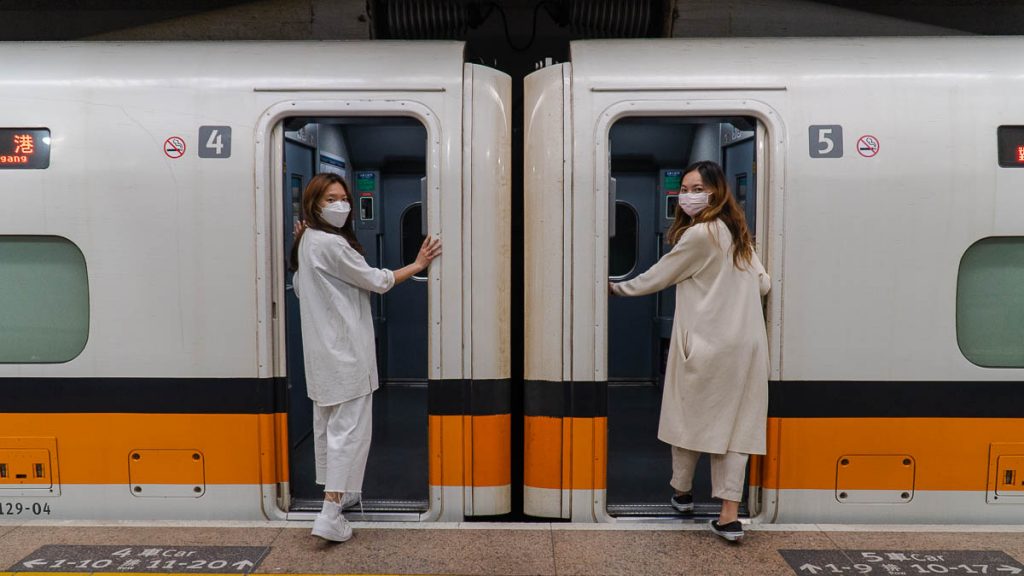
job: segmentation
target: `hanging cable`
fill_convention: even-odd
[[[542,8],[547,8],[550,15],[557,20],[556,14],[561,10],[561,6],[558,2],[550,0],[543,0],[535,5],[533,10],[531,32],[528,42],[523,46],[517,46],[512,39],[509,27],[507,15],[502,7],[497,2],[490,2],[487,4],[491,9],[488,14],[497,11],[502,20],[503,27],[506,40],[512,49],[520,52],[528,50],[534,43],[536,39],[537,26],[539,13]]]

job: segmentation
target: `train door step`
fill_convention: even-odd
[[[631,517],[648,519],[653,518],[661,518],[677,520],[692,520],[696,522],[706,522],[719,517],[720,505],[712,503],[695,503],[693,513],[681,513],[672,508],[666,500],[666,504],[610,504],[606,507],[608,514],[621,520]],[[741,518],[750,517],[744,502],[740,507],[739,514]]]

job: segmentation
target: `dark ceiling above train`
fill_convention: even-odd
[[[0,0],[0,40],[73,40],[95,35],[208,12],[247,3],[243,0],[130,0]]]
[[[508,41],[513,49],[522,49],[533,39],[546,34],[577,38],[614,37],[656,37],[669,35],[686,36],[686,30],[699,30],[703,22],[755,13],[778,12],[781,18],[808,10],[834,10],[838,17],[860,14],[974,34],[1024,34],[1024,13],[1018,0],[759,0],[256,0],[0,0],[0,40],[69,40],[96,37],[116,39],[120,31],[135,30],[125,38],[170,40],[179,39],[310,39],[353,38],[355,29],[364,37],[389,38],[471,38],[475,30],[500,31],[493,41]],[[787,30],[785,35],[827,35],[836,27],[802,22]],[[175,21],[176,25],[153,30],[150,38],[137,30]],[[854,33],[873,36],[870,23]],[[758,35],[758,25],[741,35]],[[730,35],[730,29],[715,28],[717,34]],[[342,26],[331,23],[344,18]],[[194,21],[198,29],[188,27]]]
[[[1024,4],[1020,0],[817,0],[816,3],[865,12],[977,34],[994,35],[1024,35]]]

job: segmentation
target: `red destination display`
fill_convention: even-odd
[[[50,131],[46,128],[0,128],[0,169],[48,169],[50,156]]]
[[[998,151],[998,162],[1000,167],[1020,167],[1024,168],[1024,126],[1000,126],[997,131]]]

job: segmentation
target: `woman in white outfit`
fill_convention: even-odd
[[[737,516],[748,455],[765,453],[769,362],[766,331],[761,300],[770,288],[770,280],[756,254],[741,208],[730,193],[720,165],[702,160],[688,167],[684,173],[673,224],[668,233],[668,240],[674,247],[646,272],[626,282],[609,284],[611,293],[621,296],[638,296],[654,293],[676,284],[676,303],[658,432],[659,439],[671,445],[673,467],[671,504],[680,512],[693,512],[692,481],[697,460],[701,452],[711,454],[713,496],[723,501],[719,520],[711,522],[711,530],[730,541],[738,541],[744,534]]]
[[[348,187],[338,175],[323,173],[311,179],[302,196],[303,226],[297,227],[291,262],[295,292],[299,298],[307,393],[313,403],[314,442],[316,466],[316,483],[326,486],[323,509],[315,520],[312,534],[328,540],[341,542],[351,538],[352,530],[341,511],[359,501],[370,444],[372,421],[372,394],[378,387],[374,336],[369,292],[383,293],[426,268],[441,252],[441,240],[429,237],[425,240],[414,263],[394,271],[369,267],[363,255],[363,250],[354,233]]]

